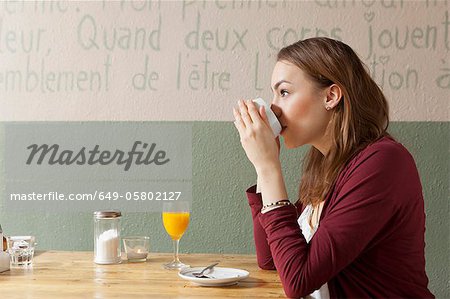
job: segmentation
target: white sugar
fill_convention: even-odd
[[[100,234],[97,241],[95,262],[104,264],[111,263],[116,263],[119,261],[120,257],[119,245],[120,245],[118,233],[116,229],[110,229]]]

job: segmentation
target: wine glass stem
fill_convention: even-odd
[[[179,239],[175,240],[173,240],[174,254],[174,262],[179,263],[180,263],[178,255],[179,249]]]

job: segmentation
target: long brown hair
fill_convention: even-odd
[[[299,199],[304,205],[309,204],[316,205],[325,199],[339,174],[349,160],[363,148],[369,144],[384,136],[390,136],[386,131],[389,123],[388,103],[380,88],[370,76],[367,68],[352,49],[343,42],[321,37],[302,40],[280,50],[277,61],[287,61],[297,66],[315,83],[318,88],[325,88],[333,84],[338,85],[342,91],[342,97],[339,103],[332,111],[332,115],[327,130],[331,140],[331,148],[325,156],[312,146],[303,163],[303,172],[299,190]]]

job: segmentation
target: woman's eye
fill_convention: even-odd
[[[283,90],[280,91],[280,94],[283,98],[284,97],[289,94],[288,91],[283,89]]]

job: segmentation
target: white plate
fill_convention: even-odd
[[[198,267],[196,268],[185,268],[181,270],[178,275],[182,278],[189,281],[201,286],[227,286],[236,284],[237,282],[246,278],[249,276],[249,272],[244,270],[231,268],[214,267],[212,271],[205,273],[209,278],[199,278],[195,277],[192,273],[196,272],[200,272],[204,267]]]

